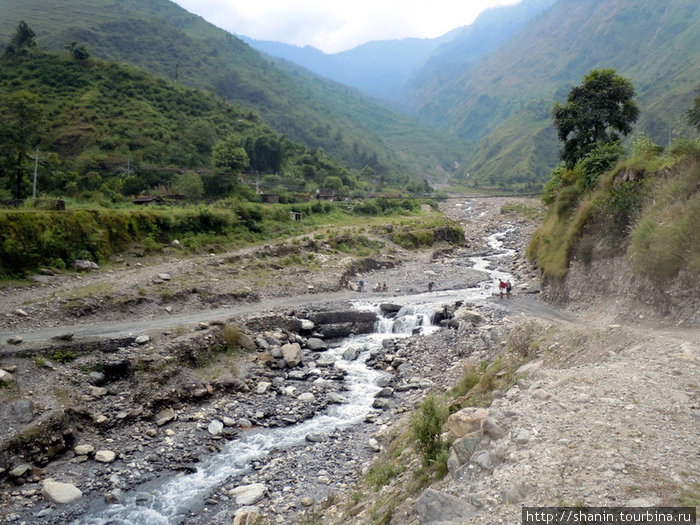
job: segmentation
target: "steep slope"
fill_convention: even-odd
[[[407,81],[400,92],[402,105],[413,110],[418,109],[429,102],[433,92],[443,84],[450,82],[472,64],[505,43],[514,36],[532,19],[540,13],[555,4],[557,0],[524,0],[516,5],[495,7],[484,11],[473,23],[454,31],[454,37],[440,46],[421,67],[417,69]],[[440,124],[436,120],[433,125]]]
[[[478,142],[465,159],[463,177],[468,173],[485,184],[490,179],[512,181],[516,176],[542,181],[548,170],[557,162],[557,146],[553,132],[549,131],[549,112],[554,100],[563,100],[568,92],[590,69],[612,67],[620,74],[631,79],[637,90],[642,115],[638,128],[660,143],[667,143],[669,130],[677,129],[683,113],[690,108],[700,73],[700,5],[690,0],[673,0],[661,3],[654,0],[559,0],[556,4],[532,20],[515,36],[502,46],[454,75],[444,75],[445,82],[437,82],[414,98],[414,108],[424,121],[454,132],[472,142]],[[494,156],[493,147],[499,140],[509,144],[509,155]],[[522,161],[534,153],[540,157],[535,165],[524,167]],[[449,71],[449,64],[444,64],[442,71]]]
[[[461,148],[456,148],[439,159],[433,151],[432,146],[451,143],[426,128],[418,131],[414,122],[397,116],[344,87],[328,82],[283,70],[267,61],[257,52],[235,37],[166,0],[118,0],[114,2],[107,0],[8,0],[0,4],[0,39],[7,42],[19,20],[23,19],[36,31],[40,46],[46,49],[61,49],[72,40],[86,43],[93,55],[110,60],[130,62],[155,73],[190,86],[209,90],[261,114],[266,122],[278,131],[311,147],[318,147],[343,160],[349,167],[359,169],[369,164],[378,172],[401,172],[417,175],[439,175],[461,155]],[[385,119],[396,132],[391,136],[379,135],[371,123],[348,119],[348,112],[356,116],[371,115],[375,121]]]

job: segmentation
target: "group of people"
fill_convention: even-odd
[[[387,292],[388,290],[388,286],[386,282],[382,283],[377,282],[372,291],[377,292]],[[364,291],[365,284],[364,280],[359,280],[358,283],[357,291],[362,292]]]
[[[385,282],[382,284],[378,282],[377,282],[374,288],[373,289],[374,292],[384,292],[388,291],[388,287],[386,282]]]
[[[501,279],[499,277],[499,286],[498,284],[500,296],[501,300],[504,296],[504,292],[505,293],[507,298],[511,298],[512,284],[509,280],[505,281],[505,282]]]

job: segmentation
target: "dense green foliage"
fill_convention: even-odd
[[[554,171],[544,196],[548,209],[542,224],[533,235],[527,249],[528,255],[537,265],[546,280],[559,280],[565,277],[571,260],[575,257],[590,263],[594,248],[604,246],[612,253],[629,257],[634,271],[662,287],[683,271],[700,276],[700,243],[698,225],[700,221],[700,143],[696,140],[678,140],[666,152],[642,135],[633,144],[632,152],[625,157],[621,149],[613,151],[607,143],[592,152],[570,169],[562,166]]]
[[[231,102],[254,111],[277,132],[311,148],[321,148],[329,155],[341,160],[346,168],[359,170],[368,165],[389,180],[397,175],[441,177],[464,154],[461,141],[446,137],[388,110],[351,89],[320,78],[288,64],[273,64],[237,38],[166,0],[5,0],[0,5],[0,42],[8,41],[19,19],[24,19],[36,31],[38,44],[44,49],[62,50],[73,41],[85,46],[94,57],[137,65],[161,77],[220,95]]]
[[[0,140],[3,145],[0,164],[0,180],[15,196],[29,193],[29,174],[33,166],[34,146],[39,145],[41,152],[38,186],[41,193],[75,194],[81,191],[100,191],[111,197],[136,194],[158,188],[170,192],[177,176],[187,172],[191,183],[203,190],[186,190],[189,196],[223,197],[240,189],[237,175],[243,171],[278,173],[277,191],[310,191],[319,186],[328,175],[342,179],[342,189],[348,191],[361,186],[357,178],[323,153],[293,143],[261,123],[255,114],[237,108],[210,94],[155,77],[137,68],[91,59],[85,60],[45,53],[35,53],[29,57],[0,59],[0,91],[8,94],[0,100],[4,118],[0,126]],[[45,116],[46,132],[39,135],[40,114]]]
[[[620,138],[630,133],[633,124],[639,116],[639,110],[634,100],[635,90],[630,81],[617,75],[612,69],[590,71],[583,79],[582,83],[571,90],[565,104],[555,103],[552,114],[558,138],[564,144],[559,156],[568,168],[573,168],[576,163],[602,144],[610,144],[619,142]],[[591,171],[600,173],[606,168],[596,165]]]

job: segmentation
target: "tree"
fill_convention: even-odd
[[[32,49],[37,47],[34,31],[30,28],[26,22],[22,20],[18,25],[14,34],[6,48],[5,55],[8,56],[12,56],[26,54]]]
[[[572,169],[576,163],[600,143],[618,142],[620,134],[625,135],[631,132],[633,124],[639,116],[639,110],[634,100],[635,90],[630,81],[617,75],[613,69],[593,70],[584,76],[582,84],[573,88],[567,98],[566,104],[555,103],[552,115],[558,138],[564,145],[560,152],[560,157],[568,169]]]
[[[228,137],[214,146],[212,153],[214,167],[217,171],[238,174],[249,166],[249,158],[244,148],[239,146],[237,138],[230,134]]]
[[[0,97],[0,177],[13,178],[12,191],[13,198],[21,199],[23,195],[23,180],[28,160],[41,141],[44,125],[44,115],[39,103],[38,95],[25,91],[20,91]]]
[[[79,44],[76,40],[65,46],[65,47],[69,52],[74,59],[80,62],[86,60],[90,57],[90,53],[84,44]]]
[[[687,116],[689,123],[695,127],[696,129],[700,131],[700,95],[694,99],[694,107],[688,111]],[[698,88],[697,92],[700,93],[700,88]]]

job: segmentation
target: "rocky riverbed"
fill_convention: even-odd
[[[350,308],[351,301],[393,305],[399,297],[426,293],[428,281],[434,282],[438,316],[443,315],[445,328],[429,335],[389,338],[368,358],[367,365],[383,373],[372,408],[354,425],[304,437],[302,444],[274,451],[218,484],[183,517],[185,523],[230,523],[241,508],[253,503],[270,522],[294,523],[305,509],[353,486],[372,457],[382,449],[377,438],[430,390],[448,387],[460,377],[464,358],[486,358],[498,349],[500,337],[509,329],[508,317],[524,309],[545,307],[528,302],[524,292],[536,290],[534,275],[521,258],[522,249],[534,222],[519,215],[502,215],[503,200],[455,202],[449,212],[460,217],[467,228],[466,246],[456,248],[444,247],[429,252],[394,255],[392,263],[356,274],[355,279],[391,283],[389,292],[324,296],[319,283],[337,281],[331,271],[306,283],[307,299],[311,291],[314,300],[300,306],[258,305],[257,312],[235,315],[221,322],[181,326],[109,340],[65,337],[64,341],[3,346],[0,364],[6,375],[2,416],[2,520],[14,523],[67,523],[94,507],[117,505],[136,488],[137,505],[150,505],[149,488],[161,478],[195,471],[201,461],[252,432],[293,427],[346,402],[346,371],[326,357],[348,335],[369,332],[375,324],[375,315]],[[492,259],[493,265],[514,274],[520,302],[492,298],[466,305],[448,291],[473,288],[486,276],[469,268],[469,255],[486,253],[485,237],[503,231],[502,242],[516,253],[513,257]],[[20,334],[22,329],[46,327],[56,323],[35,314],[52,312],[52,299],[39,300],[17,313],[16,303],[10,308],[4,291],[5,326]],[[87,318],[97,322],[114,314],[97,310]],[[342,357],[351,362],[361,348]],[[27,298],[30,293],[20,290],[17,296]],[[120,314],[120,320],[130,316],[127,309]],[[392,314],[392,306],[377,315]],[[177,308],[194,308],[188,301]]]

